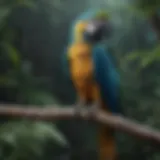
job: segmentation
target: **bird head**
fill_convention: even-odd
[[[88,22],[85,27],[84,33],[85,39],[91,42],[95,42],[95,43],[100,41],[104,38],[108,38],[110,34],[111,28],[109,22],[109,18],[108,14],[104,11],[100,11],[94,15],[92,19],[88,20]]]
[[[93,43],[96,43],[102,40],[104,37],[107,38],[109,37],[111,31],[111,27],[110,26],[108,13],[106,11],[98,10],[90,10],[88,11],[83,13],[73,22],[71,30],[71,41],[76,41],[80,42],[81,41],[85,41]]]

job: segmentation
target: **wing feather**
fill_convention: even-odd
[[[96,46],[93,50],[93,58],[95,66],[95,77],[100,87],[101,94],[103,99],[106,104],[108,104],[109,108],[112,112],[116,113],[120,111],[119,108],[119,88],[120,90],[119,85],[120,85],[119,76],[111,60],[107,54],[103,46]]]

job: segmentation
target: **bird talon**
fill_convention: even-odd
[[[98,105],[99,104],[95,103],[89,108],[89,112],[91,115],[91,117],[95,117],[97,114],[98,109]]]
[[[81,100],[78,96],[78,98],[75,110],[75,116],[77,117],[78,115],[78,117],[82,115],[83,115],[83,111],[85,107],[85,102],[81,97]]]
[[[82,115],[83,113],[83,108],[85,107],[80,106],[79,108],[79,106],[75,108],[75,116],[77,117],[78,115],[78,117]]]

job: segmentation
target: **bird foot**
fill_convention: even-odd
[[[99,104],[100,103],[96,102],[91,106],[90,106],[89,110],[88,110],[92,118],[96,116],[98,111],[99,111]]]
[[[75,111],[75,116],[77,117],[82,116],[86,113],[84,113],[84,108],[86,108],[85,105],[85,101],[84,101],[81,99],[79,99],[76,104]]]

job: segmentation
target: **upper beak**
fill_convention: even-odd
[[[101,20],[97,21],[93,21],[89,22],[85,30],[85,35],[88,40],[96,42],[102,40],[105,36],[106,38],[108,34],[109,36],[110,29],[109,25],[104,21],[100,21]]]

